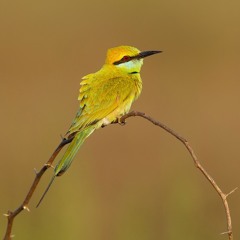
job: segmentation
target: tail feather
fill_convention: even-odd
[[[38,208],[45,196],[52,184],[55,179],[56,175],[54,175],[51,180],[43,194],[38,203],[36,206],[36,208]]]
[[[91,126],[77,133],[72,141],[69,145],[62,158],[58,163],[55,168],[55,175],[57,176],[61,176],[70,166],[73,160],[79,149],[84,142],[87,137],[95,130],[94,126]]]
[[[36,207],[38,207],[44,198],[46,194],[51,186],[56,177],[57,176],[61,176],[70,166],[76,154],[81,146],[84,142],[87,137],[95,130],[95,126],[91,126],[77,133],[65,152],[62,158],[58,163],[55,168],[54,173],[54,175],[51,180],[49,184],[43,194]]]

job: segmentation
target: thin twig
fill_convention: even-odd
[[[145,115],[145,113],[133,111],[123,116],[120,120],[112,123],[124,123],[127,118],[139,116],[149,121],[155,125],[163,129],[182,142],[187,149],[191,156],[193,160],[196,167],[198,168],[211,184],[219,195],[222,200],[226,214],[227,222],[227,229],[228,231],[223,234],[228,234],[228,239],[233,240],[232,226],[231,219],[230,211],[227,200],[227,197],[237,189],[232,190],[229,194],[224,194],[220,188],[213,179],[202,166],[198,160],[193,150],[186,139],[181,136],[173,130],[161,123],[155,120],[149,116]],[[22,204],[14,211],[8,211],[8,213],[3,215],[8,218],[8,222],[4,240],[10,240],[12,236],[11,234],[13,222],[16,216],[24,210],[28,210],[29,212],[28,204],[42,176],[49,167],[51,167],[54,160],[63,147],[67,144],[71,142],[74,136],[69,136],[68,140],[64,138],[47,162],[38,173],[36,170],[36,175],[34,180]]]
[[[35,168],[35,171],[36,175],[30,188],[23,202],[17,209],[13,211],[9,211],[5,214],[3,215],[6,216],[8,219],[8,221],[6,230],[5,235],[3,239],[5,240],[9,240],[14,236],[11,234],[12,230],[13,222],[16,216],[24,210],[30,211],[29,207],[28,209],[28,204],[32,196],[35,191],[38,184],[42,176],[49,167],[51,167],[54,160],[58,154],[64,146],[72,141],[73,137],[66,139],[64,138],[51,156],[47,162],[41,169],[38,173]]]
[[[182,142],[187,149],[191,156],[193,160],[195,165],[202,173],[208,181],[209,181],[220,197],[223,203],[226,214],[227,222],[227,229],[228,231],[224,234],[228,234],[228,238],[229,240],[233,240],[232,224],[229,206],[228,204],[227,197],[234,192],[237,188],[236,188],[229,193],[227,194],[224,193],[214,180],[203,167],[198,160],[196,155],[193,150],[188,141],[173,130],[161,123],[148,116],[144,113],[135,111],[132,111],[122,117],[120,121],[125,122],[126,119],[130,117],[134,117],[138,116],[143,118],[149,121],[155,125],[158,126],[163,129]]]

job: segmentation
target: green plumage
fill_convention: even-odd
[[[62,158],[58,163],[56,166],[54,171],[56,176],[61,176],[70,166],[73,160],[79,149],[84,142],[87,137],[94,131],[94,127],[96,126],[90,126],[85,129],[80,131],[81,132],[77,132],[72,141],[67,148]]]
[[[65,137],[67,140],[70,136],[74,136],[72,141],[66,150],[63,156],[55,167],[54,174],[51,181],[38,204],[39,205],[53,182],[56,176],[60,176],[67,171],[79,149],[89,135],[95,130],[104,125],[105,126],[120,118],[129,111],[132,104],[140,95],[142,88],[142,83],[140,75],[140,71],[143,63],[143,58],[159,52],[160,51],[149,51],[141,52],[136,48],[128,46],[119,46],[121,47],[112,48],[108,50],[105,63],[101,69],[95,73],[86,76],[82,78],[80,93],[78,99],[80,102],[80,107]]]

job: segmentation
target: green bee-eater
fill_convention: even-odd
[[[66,135],[67,139],[69,135],[74,137],[63,156],[54,169],[54,175],[48,187],[42,197],[38,205],[39,205],[56,176],[62,175],[70,166],[76,154],[86,138],[96,130],[102,126],[105,126],[119,120],[124,114],[128,113],[132,104],[140,95],[142,88],[142,81],[140,76],[140,72],[143,62],[143,58],[160,52],[162,51],[145,51],[141,52],[136,48],[129,46],[119,46],[108,50],[105,63],[101,69],[95,73],[87,75],[82,78],[79,97],[80,105],[79,109]]]

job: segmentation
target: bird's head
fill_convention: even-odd
[[[162,52],[160,51],[145,51],[141,52],[141,51],[134,47],[128,46],[118,46],[120,47],[115,47],[108,50],[105,64],[112,65],[120,69],[125,72],[130,73],[139,73],[142,65],[143,63],[143,58],[158,53]]]

